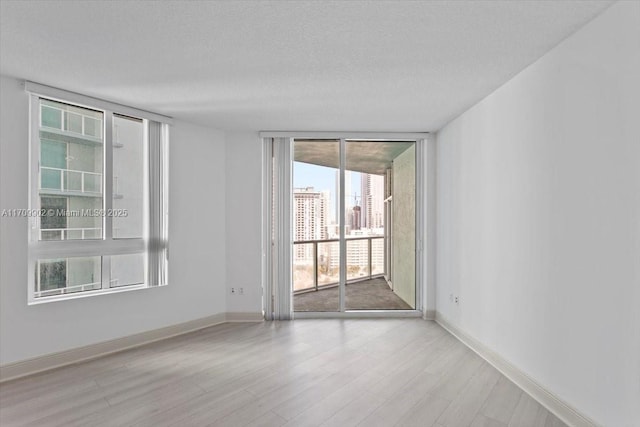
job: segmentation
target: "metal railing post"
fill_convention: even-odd
[[[316,240],[313,244],[313,255],[314,283],[314,287],[317,292],[318,290],[318,243]]]
[[[372,277],[372,239],[370,236],[368,239],[368,261],[369,275],[369,279],[373,278]]]

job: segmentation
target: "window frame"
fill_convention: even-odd
[[[36,213],[29,218],[28,242],[28,305],[160,286],[167,284],[168,244],[168,135],[171,118],[70,92],[25,81],[25,88],[29,95],[29,213]],[[101,112],[103,116],[102,140],[103,144],[102,173],[102,209],[106,212],[113,208],[114,180],[113,155],[114,141],[113,122],[114,116],[132,117],[143,121],[144,154],[143,179],[144,197],[142,237],[136,238],[113,238],[113,215],[101,216],[102,233],[99,239],[71,240],[40,240],[40,195],[41,99],[53,101]],[[67,259],[75,257],[101,257],[101,289],[46,296],[36,296],[36,285],[38,260],[53,259]],[[144,283],[111,287],[111,255],[145,254]]]

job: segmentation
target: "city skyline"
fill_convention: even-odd
[[[334,168],[295,162],[293,172],[293,188],[295,228],[294,239],[298,241],[317,239],[336,238],[339,234],[339,222],[340,210],[335,196],[339,191],[339,170]],[[345,232],[346,236],[355,236],[365,234],[381,234],[384,227],[385,176],[345,170],[345,180]],[[322,211],[322,218],[318,217]],[[309,232],[315,235],[310,237]]]
[[[347,170],[345,170],[345,190],[346,194],[345,207],[347,214],[347,224],[350,225],[351,221],[349,217],[354,206],[361,206],[361,223],[362,228],[379,228],[383,226],[384,179],[383,175],[376,175]],[[312,189],[317,192],[328,192],[327,224],[333,223],[337,225],[339,216],[337,195],[339,191],[339,171],[334,168],[298,162],[294,162],[293,175],[293,189]]]
[[[311,164],[300,162],[294,162],[293,174],[294,188],[303,188],[312,187],[318,191],[329,191],[332,199],[332,206],[336,206],[336,192],[337,184],[336,175],[338,170],[334,168]],[[360,191],[361,187],[361,173],[346,170],[345,172],[350,172],[351,178],[351,189],[357,189],[356,194],[348,194],[352,201],[354,195],[358,197],[359,202],[362,195]],[[345,186],[348,188],[348,184]]]

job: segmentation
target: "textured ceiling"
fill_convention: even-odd
[[[0,1],[0,73],[111,100],[224,130],[435,131],[511,78],[610,5],[611,1],[425,1],[421,2],[351,1],[244,2],[170,1],[145,2],[137,1]]]
[[[401,141],[378,141],[346,140],[346,169],[352,171],[380,175],[384,175],[387,169],[391,168],[393,160],[411,146],[415,142]],[[315,140],[302,140],[296,139],[294,145],[294,161],[301,162],[339,169],[339,141]]]

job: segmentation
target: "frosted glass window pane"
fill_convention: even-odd
[[[143,238],[145,203],[145,144],[144,121],[114,114],[113,123],[114,128],[113,157],[113,191],[114,195],[113,204],[114,211],[113,224],[113,238]]]
[[[132,254],[111,256],[111,279],[110,288],[140,284],[144,283],[145,259],[145,254]]]

